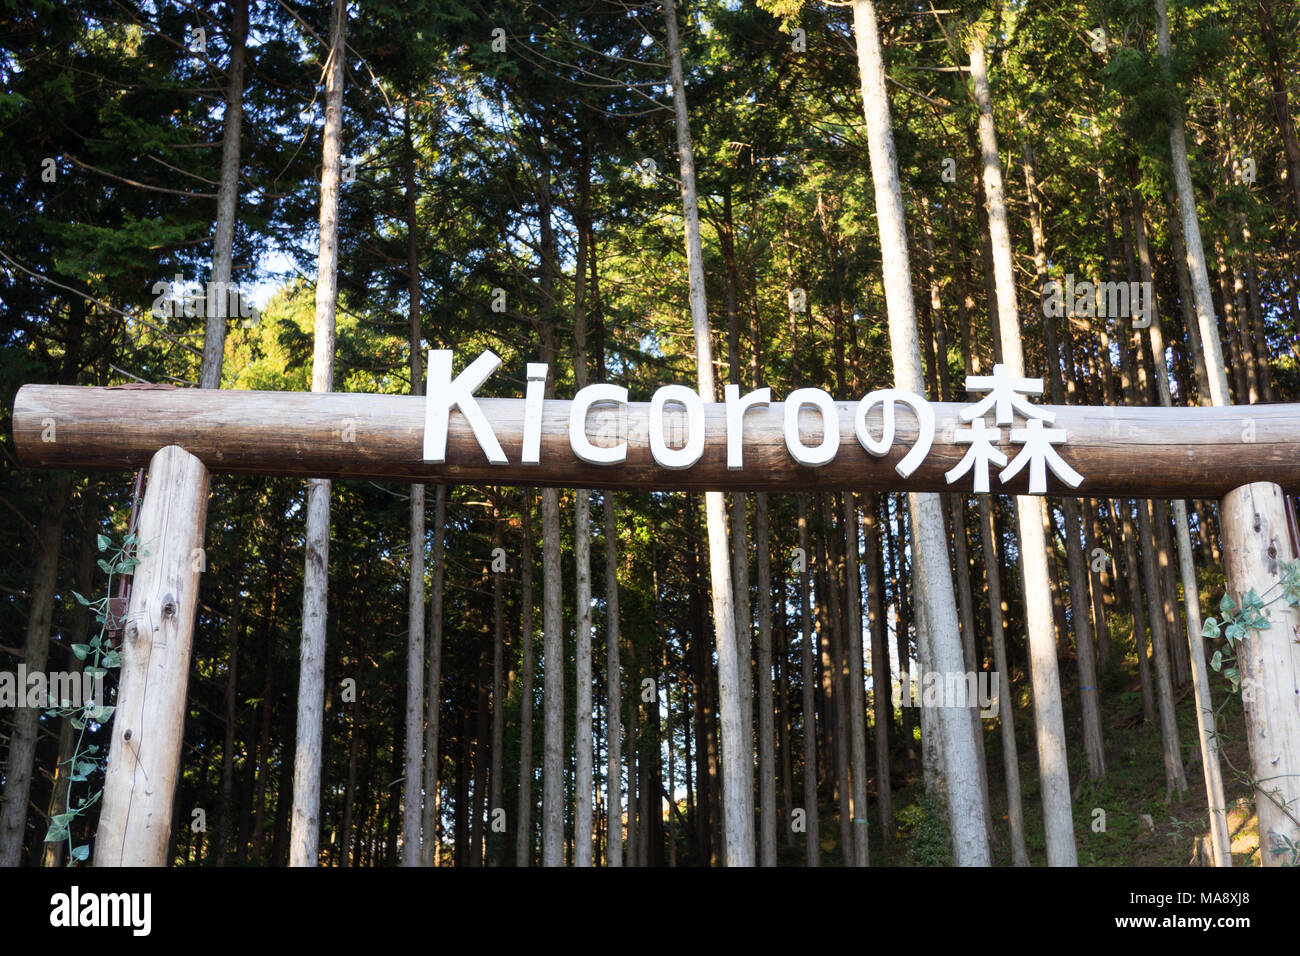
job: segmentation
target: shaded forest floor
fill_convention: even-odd
[[[1194,866],[1200,843],[1204,857],[1209,856],[1207,803],[1191,682],[1175,689],[1176,711],[1188,791],[1167,803],[1159,721],[1144,721],[1138,667],[1128,615],[1114,615],[1111,623],[1112,667],[1099,678],[1106,774],[1096,780],[1088,778],[1074,654],[1059,660],[1079,866]],[[919,765],[892,788],[895,825],[889,840],[882,839],[873,777],[869,795],[871,864],[875,866],[950,865],[946,820],[925,796]],[[1242,773],[1251,767],[1240,697],[1229,699],[1227,681],[1212,671],[1210,675],[1222,756],[1221,763],[1235,866],[1259,866],[1258,837],[1252,795]],[[1018,671],[1010,675],[1028,853],[1032,866],[1047,864],[1029,675]],[[1012,865],[1000,731],[996,719],[983,721],[995,835],[994,864]],[[826,805],[819,813],[823,865],[840,865],[838,806]],[[1202,579],[1202,607],[1216,607],[1222,588],[1222,572]],[[782,864],[803,865],[802,846],[781,848]],[[909,764],[900,752],[893,763],[896,775]]]

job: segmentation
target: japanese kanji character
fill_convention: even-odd
[[[960,417],[964,422],[983,417],[990,409],[994,409],[997,425],[1013,424],[1013,411],[1018,412],[1027,419],[1041,419],[1051,423],[1056,419],[1053,412],[1033,406],[1020,396],[1025,395],[1042,395],[1044,388],[1043,379],[1009,378],[1004,364],[995,364],[992,376],[966,376],[966,387],[968,391],[989,393],[980,401],[961,410]]]
[[[1058,455],[1052,445],[1066,443],[1067,435],[1065,429],[1045,428],[1041,420],[1029,419],[1023,428],[1014,428],[1010,430],[1011,441],[1024,446],[1010,464],[999,475],[1003,484],[1016,475],[1028,464],[1030,469],[1029,494],[1046,494],[1045,465],[1059,478],[1072,488],[1077,488],[1084,479]]]
[[[969,428],[954,428],[954,442],[971,446],[957,466],[944,474],[949,485],[974,468],[974,493],[989,493],[989,462],[1002,466],[1007,464],[1007,457],[993,444],[1001,440],[1001,430],[996,428],[989,429],[982,418],[977,418]]]

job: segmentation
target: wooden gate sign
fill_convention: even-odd
[[[630,489],[800,491],[839,489],[1147,497],[1218,497],[1247,482],[1272,482],[1292,493],[1300,489],[1300,404],[1215,407],[1047,406],[1030,401],[1042,392],[1042,379],[1012,379],[1001,366],[965,382],[975,398],[968,404],[933,402],[897,388],[876,389],[855,402],[837,401],[820,388],[802,388],[775,402],[768,387],[747,392],[728,385],[723,402],[705,402],[694,388],[665,384],[646,401],[632,401],[624,387],[604,383],[585,387],[570,400],[543,400],[546,365],[530,362],[523,399],[477,397],[476,392],[499,368],[500,358],[486,351],[453,377],[451,350],[430,350],[426,396],[25,385],[17,393],[13,415],[15,446],[23,464],[59,468],[140,469],[159,448],[177,444],[201,460],[210,472],[428,482]]]

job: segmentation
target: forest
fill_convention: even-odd
[[[142,862],[178,867],[1263,866],[1300,865],[1300,270],[1299,7],[1284,0],[547,0],[228,0],[33,0],[0,13],[0,867],[60,867]],[[722,434],[665,484],[640,461],[528,472],[511,440],[499,482],[444,392],[463,371],[485,409],[559,409],[581,391],[641,404],[669,385],[711,410],[762,389],[795,403],[780,463],[760,456],[728,478]],[[173,717],[131,741],[133,661],[156,549],[141,532],[166,465],[199,534],[165,608],[182,638]],[[423,409],[440,394],[456,451],[418,465],[248,467],[269,440],[302,457],[311,409]],[[193,440],[138,451],[140,428],[105,429],[90,466],[31,467],[78,433],[63,417],[22,411],[35,386],[82,386],[87,413],[193,429]],[[922,406],[938,415],[934,457],[916,476],[852,448],[856,402],[884,389],[884,444],[913,442]],[[123,760],[167,740],[151,851],[132,858]],[[819,394],[843,404],[844,460],[817,471],[797,437]],[[315,454],[368,454],[368,418],[343,411]],[[951,417],[1009,375],[1026,398],[996,404],[997,429]],[[1058,434],[1027,467],[1018,444]],[[568,411],[539,440],[569,443]]]

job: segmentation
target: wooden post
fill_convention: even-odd
[[[138,557],[121,648],[121,672],[112,730],[103,801],[95,847],[95,866],[164,866],[178,772],[195,615],[203,556],[204,527],[209,481],[208,471],[199,459],[173,444],[154,453],[138,524]]]
[[[1268,867],[1296,861],[1286,847],[1300,847],[1300,609],[1279,600],[1266,606],[1270,628],[1249,631],[1239,646],[1238,657],[1250,752],[1256,784],[1261,863]],[[1228,593],[1240,604],[1243,595],[1252,588],[1268,602],[1277,595],[1282,561],[1297,559],[1297,548],[1288,528],[1287,499],[1278,485],[1262,482],[1242,486],[1225,495],[1221,506]]]

